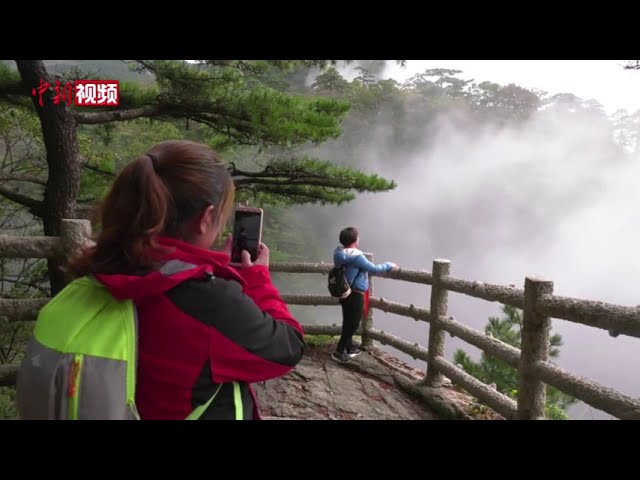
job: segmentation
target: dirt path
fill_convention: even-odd
[[[378,420],[432,420],[437,418],[426,406],[401,391],[394,386],[392,375],[403,374],[415,380],[412,370],[393,368],[381,357],[364,352],[346,365],[339,364],[330,359],[329,355],[334,346],[328,345],[320,347],[310,347],[301,362],[286,376],[255,385],[261,409],[261,415],[267,419],[355,419]]]

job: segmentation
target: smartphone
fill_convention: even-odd
[[[246,250],[250,253],[251,261],[255,261],[258,254],[258,248],[261,242],[263,215],[263,210],[259,208],[236,206],[234,216],[233,239],[231,258],[231,262],[236,263],[241,263],[241,250]]]

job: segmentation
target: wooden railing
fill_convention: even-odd
[[[374,328],[372,310],[368,322],[363,322],[363,337],[391,346],[413,357],[427,362],[427,372],[421,384],[432,387],[442,386],[443,376],[448,378],[508,419],[543,419],[546,395],[545,383],[619,419],[640,419],[640,401],[611,388],[566,371],[549,361],[549,336],[551,317],[606,330],[613,336],[624,335],[640,337],[640,308],[553,295],[553,282],[529,277],[525,279],[524,289],[456,278],[450,275],[450,262],[446,260],[434,260],[432,273],[400,269],[379,276],[387,278],[432,286],[429,310],[413,305],[404,305],[373,296],[370,301],[371,308],[430,323],[427,348],[404,340]],[[455,292],[485,300],[514,306],[523,309],[522,351],[466,325],[447,315],[448,291]],[[476,379],[444,358],[444,331],[503,361],[520,372],[517,402]],[[270,267],[275,272],[327,274],[333,265],[321,263],[277,263]],[[338,305],[337,300],[328,296],[304,295],[284,295],[289,304],[306,305]],[[309,333],[340,334],[340,327],[306,327]]]
[[[640,308],[630,307],[553,295],[553,282],[527,276],[523,289],[455,278],[450,275],[450,261],[434,260],[432,273],[400,269],[380,275],[385,278],[423,284],[431,286],[430,307],[426,309],[415,305],[404,305],[373,296],[370,300],[370,310],[361,327],[364,347],[371,346],[374,340],[427,362],[426,374],[420,384],[431,387],[440,387],[446,377],[466,390],[507,419],[544,419],[546,383],[594,407],[621,419],[640,419],[640,401],[616,390],[566,371],[549,361],[549,334],[552,317],[606,330],[613,336],[624,335],[640,337]],[[522,351],[455,320],[447,314],[449,291],[455,292],[489,301],[511,305],[523,309]],[[476,379],[444,358],[445,333],[458,338],[503,361],[520,372],[517,402]],[[69,254],[87,243],[90,230],[88,222],[81,220],[64,220],[61,237],[16,237],[0,236],[0,258],[51,258]],[[430,323],[427,347],[412,343],[375,328],[373,314],[375,309]],[[0,315],[15,321],[33,320],[42,306],[51,299],[8,300],[0,298]],[[274,272],[327,274],[332,266],[324,263],[273,263],[269,269]],[[318,295],[285,295],[284,300],[291,305],[339,305],[335,298]],[[307,334],[340,335],[340,326],[304,325]],[[0,366],[0,385],[15,385],[17,370],[16,366]]]

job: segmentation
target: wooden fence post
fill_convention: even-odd
[[[373,347],[373,339],[367,334],[373,327],[373,308],[369,307],[368,311],[366,315],[363,319],[362,326],[362,343],[361,345],[363,349],[368,349]],[[373,277],[367,273],[369,281],[369,294],[372,298],[373,294]],[[374,257],[372,253],[365,253],[365,257],[371,262],[373,263]]]
[[[450,274],[450,261],[443,259],[437,259],[433,261],[432,274],[433,281],[431,289],[430,310],[430,317],[428,349],[428,356],[426,377],[424,383],[430,387],[440,387],[444,382],[444,376],[436,369],[434,360],[438,357],[444,357],[445,351],[445,338],[446,332],[437,326],[437,318],[440,316],[446,316],[448,307],[448,291],[440,286],[440,279]]]
[[[63,255],[68,258],[73,255],[86,246],[91,242],[91,235],[92,231],[90,221],[82,219],[64,219],[61,223],[61,239]]]
[[[553,294],[553,282],[527,277],[525,281],[524,296],[524,304],[521,349],[520,368],[520,377],[517,404],[517,420],[536,420],[545,418],[546,390],[546,385],[533,374],[533,367],[536,362],[548,360],[549,351],[549,335],[551,327],[551,319],[536,312],[537,303],[543,294]]]

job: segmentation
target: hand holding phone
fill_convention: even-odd
[[[236,264],[243,263],[242,255],[242,251],[246,250],[249,254],[251,262],[255,262],[258,258],[261,241],[263,217],[263,210],[258,208],[243,207],[239,206],[235,208],[232,246],[231,253],[231,262]],[[267,250],[267,263],[268,261],[268,248]]]
[[[260,243],[258,250],[258,254],[256,260],[254,261],[251,260],[250,255],[246,250],[240,255],[242,259],[238,267],[247,268],[254,266],[262,266],[269,267],[269,249],[264,243]]]

